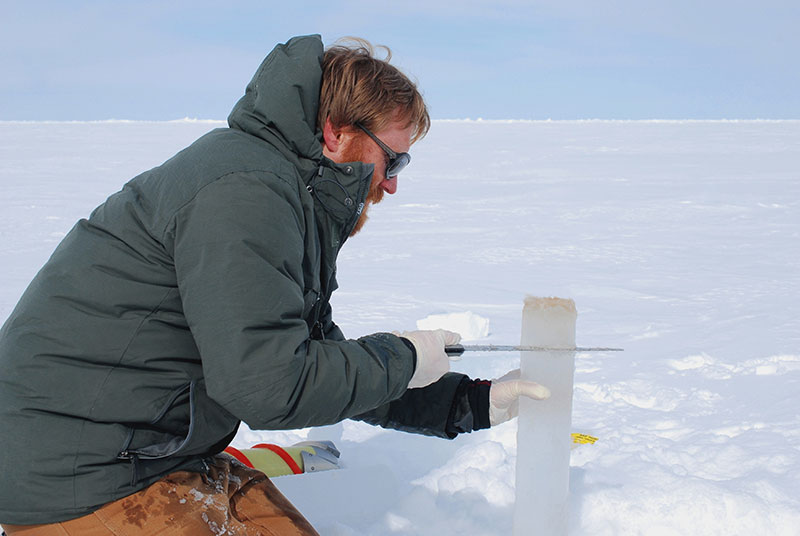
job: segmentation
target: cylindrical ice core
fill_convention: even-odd
[[[567,510],[569,479],[570,437],[574,367],[574,352],[557,351],[553,352],[521,352],[521,377],[544,385],[550,389],[551,397],[544,401],[535,401],[521,397],[518,424],[516,476],[516,498],[513,535],[518,536],[562,536],[567,534]],[[521,345],[561,348],[574,348],[577,311],[571,299],[527,297],[523,307]]]

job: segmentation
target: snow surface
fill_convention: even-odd
[[[417,321],[433,314],[475,314],[490,321],[489,344],[518,343],[524,295],[573,297],[578,307],[578,345],[625,347],[624,353],[578,354],[572,428],[600,438],[571,452],[570,534],[599,535],[800,535],[800,186],[800,121],[538,122],[436,121],[429,136],[413,148],[413,164],[400,178],[399,193],[371,211],[371,222],[342,250],[333,313],[347,335],[353,337],[376,331],[414,329]],[[243,447],[264,441],[288,444],[310,438],[332,439],[342,452],[343,470],[274,479],[278,485],[325,535],[421,534],[510,534],[514,496],[515,422],[448,441],[373,428],[361,423],[347,422],[321,429],[280,432],[241,431],[233,445]],[[0,319],[8,315],[31,278],[71,226],[137,173],[158,164],[220,122],[0,123]],[[518,365],[518,354],[470,354],[452,366],[475,377],[493,378]]]

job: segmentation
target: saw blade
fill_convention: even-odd
[[[444,347],[448,356],[461,356],[465,351],[482,352],[581,352],[600,352],[625,351],[621,348],[601,347],[550,347],[530,346],[508,345],[464,345],[458,344]]]

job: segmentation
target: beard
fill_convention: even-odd
[[[368,219],[368,210],[372,205],[380,203],[382,200],[385,192],[381,186],[381,181],[376,182],[373,178],[373,181],[368,192],[363,209],[354,227],[349,236],[352,237],[356,235],[363,227]]]
[[[373,173],[372,181],[368,191],[362,211],[354,227],[349,236],[352,237],[360,232],[368,219],[368,210],[372,205],[380,203],[383,199],[385,192],[381,186],[382,180]],[[343,153],[343,161],[348,162],[356,162],[354,161],[364,162],[363,153],[365,152],[362,145],[365,141],[351,146],[349,150]]]

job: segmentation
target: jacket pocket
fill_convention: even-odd
[[[131,428],[124,445],[118,455],[118,459],[131,461],[132,467],[132,485],[159,472],[164,465],[155,461],[191,457],[202,457],[215,454],[224,447],[236,431],[240,421],[207,395],[204,379],[198,379],[174,391],[156,416],[149,422]]]

